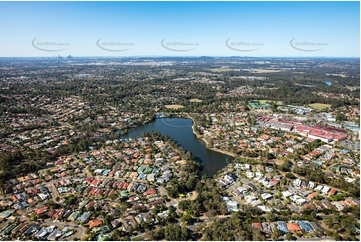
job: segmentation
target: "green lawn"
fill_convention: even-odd
[[[316,103],[312,103],[314,104],[309,104],[310,107],[321,111],[323,110],[330,109],[331,107],[331,105],[330,104]]]
[[[274,102],[276,102],[276,104],[281,105],[283,105],[283,102],[281,101],[267,100],[255,100],[257,101],[261,104],[269,103]]]

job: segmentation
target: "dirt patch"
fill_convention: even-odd
[[[192,102],[197,103],[203,102],[203,100],[197,99],[191,99],[188,101]]]
[[[182,105],[174,104],[172,105],[166,105],[164,106],[168,109],[180,109],[185,107]]]

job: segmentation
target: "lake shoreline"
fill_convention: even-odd
[[[226,151],[215,148],[210,146],[209,142],[202,137],[197,131],[196,133],[195,127],[196,123],[192,116],[188,113],[185,113],[188,118],[192,120],[192,129],[193,133],[197,138],[197,139],[201,140],[206,144],[206,148],[213,151],[224,154],[230,156],[234,157],[233,158],[237,157],[237,155],[231,152]]]
[[[204,167],[200,173],[206,175],[209,177],[213,177],[219,170],[223,170],[229,163],[229,160],[233,160],[237,155],[214,148],[211,148],[209,143],[204,139],[201,136],[196,130],[196,123],[190,115],[186,113],[172,115],[171,114],[157,115],[156,119],[144,125],[140,125],[135,128],[130,128],[128,133],[124,135],[120,135],[120,137],[125,139],[139,137],[144,133],[155,132],[159,132],[164,135],[168,135],[173,140],[187,151],[191,152],[200,164]]]

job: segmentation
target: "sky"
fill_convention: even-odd
[[[267,57],[359,57],[360,47],[360,2],[0,2],[0,57],[17,57],[77,56],[244,56]]]

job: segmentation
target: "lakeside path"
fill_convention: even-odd
[[[184,114],[190,119],[192,120],[192,130],[194,135],[199,139],[205,142],[206,146],[207,149],[212,150],[216,152],[225,154],[233,157],[237,157],[237,155],[231,152],[226,151],[215,148],[210,146],[209,142],[202,137],[195,129],[196,122],[195,121],[193,117],[188,113],[182,113]]]

